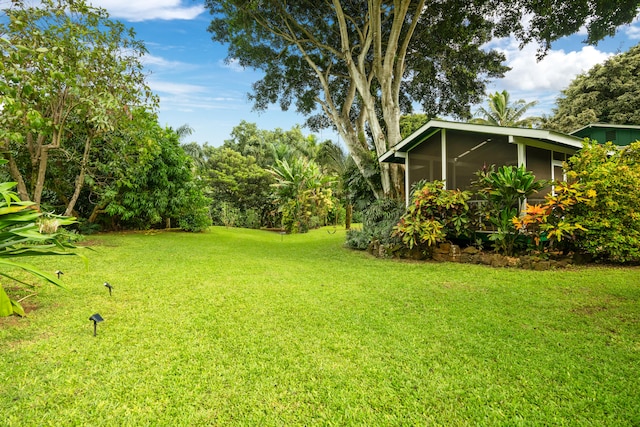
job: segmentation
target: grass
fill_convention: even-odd
[[[305,235],[282,236],[271,232],[216,228],[202,235],[170,232],[102,235],[92,239],[88,269],[81,261],[66,257],[45,260],[46,271],[63,270],[67,290],[41,285],[34,301],[39,306],[25,319],[0,320],[0,413],[7,426],[51,425],[136,426],[258,425],[262,426],[325,425],[640,425],[640,270],[636,268],[580,268],[564,271],[535,272],[468,265],[404,262],[374,259],[342,248],[344,234],[317,230]],[[95,338],[88,317],[97,311],[105,318]],[[112,298],[102,285],[106,280],[115,286]]]

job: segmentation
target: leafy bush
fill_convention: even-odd
[[[235,227],[241,216],[240,211],[231,204],[227,202],[223,202],[221,205],[219,218],[222,223],[225,227]]]
[[[554,185],[554,194],[550,194],[545,197],[546,202],[541,205],[528,205],[523,216],[513,218],[513,224],[519,232],[532,238],[535,249],[541,252],[552,249],[563,249],[567,251],[574,247],[580,232],[588,231],[580,223],[571,221],[573,208],[582,204],[592,207],[594,206],[595,190],[584,191],[583,185],[579,183],[568,184],[564,182]]]
[[[379,199],[370,204],[368,208],[362,211],[362,221],[363,225],[362,230],[352,229],[347,232],[346,246],[355,249],[365,250],[372,241],[376,240],[383,244],[387,244],[397,241],[392,235],[394,226],[398,223],[405,210],[403,204],[391,199]]]
[[[257,229],[261,227],[260,212],[255,209],[247,209],[242,217],[241,223],[243,227],[248,228]]]
[[[566,216],[569,221],[581,224],[586,230],[581,238],[576,243],[578,249],[600,260],[616,262],[640,261],[640,177],[640,140],[621,149],[610,143],[602,145],[587,140],[583,149],[568,161],[568,178],[579,181],[585,190],[595,196],[594,202],[577,204]]]
[[[477,179],[473,184],[474,191],[481,202],[477,209],[475,228],[480,231],[485,230],[491,232],[489,239],[493,242],[494,250],[511,256],[515,251],[518,234],[512,220],[519,215],[520,209],[526,199],[546,186],[548,182],[541,180],[536,180],[532,172],[526,170],[524,166],[503,166],[497,169],[493,166],[480,170],[477,174]]]
[[[457,190],[444,190],[444,182],[438,181],[429,182],[421,181],[414,185],[412,193],[412,201],[396,227],[394,227],[394,235],[398,236],[409,248],[420,247],[425,250],[448,238],[469,234],[468,225],[470,221],[468,201],[471,196],[470,192]]]
[[[200,207],[189,211],[178,219],[178,225],[183,231],[192,232],[200,232],[205,230],[212,225],[211,217],[208,206],[202,206]]]

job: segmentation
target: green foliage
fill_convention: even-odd
[[[0,276],[16,281],[27,286],[32,286],[8,272],[12,269],[18,269],[58,286],[63,285],[56,277],[41,271],[32,265],[15,261],[17,257],[31,257],[49,255],[71,255],[75,254],[67,250],[74,247],[61,237],[61,226],[72,224],[75,219],[51,215],[44,215],[37,210],[32,202],[25,202],[20,200],[16,193],[11,190],[16,184],[11,182],[2,182],[0,186]],[[0,283],[0,317],[15,314],[24,316],[24,311],[18,302],[9,298]],[[0,165],[6,164],[5,160],[0,160]]]
[[[636,101],[640,98],[640,80],[637,73],[640,68],[640,45],[636,45],[626,52],[613,56],[602,64],[597,64],[586,73],[578,76],[562,92],[562,96],[557,99],[557,107],[554,114],[543,127],[566,132],[571,132],[591,123],[603,123],[636,125],[640,123],[640,110]]]
[[[240,211],[231,204],[226,202],[222,202],[220,206],[220,219],[223,225],[227,227],[235,227],[240,217]]]
[[[468,121],[472,123],[498,126],[523,127],[532,128],[542,120],[538,117],[523,117],[527,110],[536,105],[536,101],[527,103],[525,100],[521,99],[511,103],[509,94],[505,89],[501,92],[497,92],[488,96],[488,110],[481,106],[475,114],[482,116]]]
[[[247,215],[258,216],[258,226],[262,224],[262,218],[266,218],[270,207],[270,201],[271,185],[274,181],[270,173],[261,167],[253,156],[249,155],[245,156],[238,152],[226,147],[215,148],[206,146],[205,153],[207,159],[205,165],[206,180],[209,190],[209,194],[213,202],[213,212],[216,223],[231,226],[228,218],[227,210],[234,209],[238,216],[231,222],[244,225]]]
[[[185,182],[185,192],[182,205],[177,206],[177,226],[184,231],[191,232],[201,232],[207,230],[212,224],[210,209],[211,200],[204,195],[204,190],[195,182]]]
[[[3,10],[5,19],[0,20],[0,43],[4,58],[0,63],[0,105],[4,106],[0,119],[0,140],[4,146],[4,155],[10,162],[12,178],[18,183],[17,190],[23,200],[30,199],[39,206],[47,190],[50,154],[61,152],[75,173],[65,188],[71,190],[62,195],[67,204],[66,213],[70,216],[85,181],[88,163],[99,154],[91,148],[94,142],[114,131],[130,118],[130,106],[155,106],[156,98],[145,84],[141,58],[146,51],[143,44],[135,39],[133,32],[120,22],[110,19],[105,10],[88,6],[84,1],[56,0],[44,0],[35,5],[13,2]],[[82,144],[69,144],[69,135],[81,135]]]
[[[481,231],[490,231],[489,239],[493,242],[494,249],[508,255],[512,255],[516,249],[516,242],[518,235],[512,220],[519,215],[520,209],[525,199],[536,193],[547,185],[546,181],[536,180],[532,172],[528,171],[522,166],[518,167],[512,166],[502,166],[496,170],[494,166],[478,171],[476,181],[473,182],[473,190],[480,201],[475,218],[475,229]]]
[[[276,160],[290,160],[294,157],[303,157],[311,159],[315,158],[319,148],[315,135],[304,136],[299,126],[295,126],[286,131],[279,128],[272,130],[259,129],[255,123],[250,123],[242,120],[240,124],[233,128],[230,139],[224,141],[223,148],[235,151],[246,157],[253,157],[258,166],[267,169],[275,165]]]
[[[640,141],[619,149],[610,143],[602,145],[586,140],[584,148],[568,161],[568,178],[576,180],[583,186],[584,190],[595,197],[592,201],[577,204],[566,216],[567,221],[581,224],[586,230],[577,243],[577,249],[585,252],[600,260],[615,262],[623,262],[640,261],[640,177]]]
[[[362,211],[362,230],[352,229],[347,232],[346,246],[353,249],[366,250],[370,242],[377,241],[383,244],[388,244],[399,240],[392,235],[393,229],[398,223],[405,210],[404,204],[392,199],[376,199],[368,207]]]
[[[468,233],[468,225],[470,221],[468,201],[472,195],[468,192],[457,190],[444,190],[444,182],[438,181],[431,182],[419,182],[415,184],[412,194],[412,199],[405,215],[401,218],[399,223],[394,229],[394,234],[402,239],[403,243],[411,249],[417,247],[427,251],[446,238],[457,237]]]
[[[403,139],[407,137],[424,125],[429,121],[429,117],[425,114],[407,114],[400,117],[400,123],[401,135]]]
[[[554,184],[554,194],[545,195],[545,203],[541,205],[528,205],[523,215],[512,219],[514,226],[519,232],[532,238],[536,250],[540,252],[556,249],[568,250],[574,248],[581,232],[587,231],[580,223],[571,222],[572,212],[576,206],[583,204],[593,208],[596,194],[594,190],[584,191],[584,186],[580,183],[574,183],[570,184],[563,182]]]
[[[331,186],[335,181],[334,177],[324,175],[315,161],[302,158],[293,158],[290,162],[286,160],[277,160],[275,165],[270,170],[276,181],[273,185],[275,192],[275,198],[282,216],[282,225],[288,233],[305,232],[320,225],[326,225],[329,214],[335,207],[335,202]]]
[[[191,166],[191,160],[180,146],[178,134],[170,128],[162,129],[152,122],[150,132],[146,134],[148,144],[143,151],[145,155],[136,162],[126,161],[120,165],[121,179],[114,181],[108,191],[104,192],[102,202],[105,206],[104,211],[112,217],[113,226],[138,229],[147,229],[172,219],[179,220],[184,217],[187,228],[192,231],[205,229],[210,223],[208,216],[208,202],[203,196],[201,187],[195,182]]]

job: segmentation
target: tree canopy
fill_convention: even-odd
[[[544,126],[548,128],[565,132],[570,132],[592,123],[630,124],[635,125],[640,124],[640,45],[636,45],[627,52],[615,55],[602,64],[596,65],[587,72],[576,77],[557,100],[557,105],[552,116]]]
[[[307,124],[318,127],[331,124],[337,129],[359,169],[365,171],[371,148],[378,157],[401,140],[399,120],[402,113],[410,113],[413,103],[419,103],[427,115],[448,114],[468,119],[470,105],[480,101],[487,79],[501,76],[506,69],[502,64],[504,57],[496,51],[487,51],[483,47],[492,37],[515,34],[522,43],[537,41],[541,44],[541,55],[559,37],[577,32],[584,23],[588,31],[587,42],[594,42],[613,32],[618,24],[630,22],[637,14],[639,1],[610,2],[602,0],[541,2],[528,0],[499,2],[488,0],[449,0],[434,2],[424,0],[394,1],[371,0],[359,2],[333,0],[284,2],[277,0],[252,1],[240,0],[207,0],[205,4],[213,15],[210,29],[214,40],[229,44],[229,59],[239,60],[240,65],[265,71],[264,77],[255,83],[251,97],[259,109],[277,102],[285,110],[293,104],[297,110],[309,116]],[[393,165],[381,164],[382,194],[394,196],[401,190],[400,174]]]
[[[67,216],[71,213],[84,183],[87,165],[92,154],[91,147],[95,140],[111,132],[123,121],[130,119],[131,109],[154,105],[155,99],[146,85],[140,58],[145,52],[144,45],[134,37],[133,31],[119,22],[110,20],[105,11],[87,5],[81,0],[43,0],[35,6],[28,6],[17,0],[3,10],[3,19],[0,23],[0,52],[3,58],[0,64],[0,103],[3,107],[0,117],[0,142],[21,199],[33,201],[38,206],[41,202],[49,165],[50,153],[56,151],[65,152],[70,135],[83,135],[83,143],[78,146],[79,155],[73,157],[79,164],[78,173],[71,194],[67,194]],[[20,162],[21,157],[29,160]]]

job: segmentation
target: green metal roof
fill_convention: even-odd
[[[612,142],[616,145],[621,146],[626,146],[633,142],[640,140],[640,126],[632,125],[625,125],[598,123],[593,123],[574,131],[570,134],[582,138],[588,138],[596,141],[600,143]]]
[[[534,139],[552,144],[571,148],[576,150],[582,148],[582,138],[548,130],[540,129],[506,127],[476,124],[454,122],[439,120],[430,120],[430,121],[394,146],[379,158],[380,162],[399,163],[404,163],[405,153],[417,146],[436,133],[444,129],[480,134]]]

